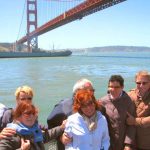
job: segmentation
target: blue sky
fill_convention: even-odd
[[[145,46],[150,47],[150,0],[129,0],[103,10],[95,13],[84,18],[65,25],[48,32],[48,33],[39,36],[39,47],[46,49],[52,49],[54,43],[56,49],[71,48],[85,48],[89,47],[110,46],[116,45],[135,46]],[[21,21],[24,4],[24,0],[0,0],[0,19],[1,17],[0,26],[0,42],[12,42],[16,41],[18,34]],[[23,28],[21,31],[25,36],[26,28],[26,23],[22,23]],[[44,4],[44,0],[39,0],[43,1]]]

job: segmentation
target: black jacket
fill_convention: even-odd
[[[60,125],[62,124],[63,120],[67,119],[68,116],[72,114],[72,110],[73,100],[71,97],[70,99],[66,99],[62,100],[57,104],[55,106],[52,111],[49,115],[47,119],[48,128],[50,129]],[[65,148],[64,146],[59,139],[59,137],[55,140],[57,140],[57,149],[60,150],[64,150]]]

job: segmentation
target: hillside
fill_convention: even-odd
[[[95,52],[110,51],[150,51],[150,47],[136,46],[107,46],[103,47],[94,47],[90,48],[76,49],[71,49],[71,51],[76,52],[86,51],[87,52]]]
[[[14,44],[8,43],[0,43],[0,51],[10,51],[12,49],[13,45]]]
[[[92,52],[107,51],[150,51],[150,47],[136,46],[106,46],[104,47],[94,47],[90,48],[74,49],[69,49],[73,52],[80,52],[85,51]],[[13,50],[13,43],[0,43],[0,51],[9,51]],[[27,47],[27,46],[23,44],[22,47],[23,45],[23,51],[25,51]]]
[[[12,51],[13,49],[14,43],[0,43],[0,51]],[[27,47],[26,45],[22,44],[23,50],[25,51]]]

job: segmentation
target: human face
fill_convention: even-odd
[[[148,78],[144,76],[138,76],[136,79],[136,87],[138,90],[139,91],[139,95],[144,96],[145,93],[149,90],[150,90],[150,82]]]
[[[37,119],[37,112],[33,112],[31,111],[25,110],[22,114],[19,119],[20,122],[27,126],[32,127]]]
[[[109,93],[111,94],[113,98],[118,98],[120,95],[123,89],[123,85],[122,87],[119,82],[115,81],[113,82],[109,82],[108,89]]]
[[[90,117],[94,115],[96,110],[95,107],[95,105],[93,101],[91,100],[89,100],[89,101],[81,105],[81,110],[85,116]]]
[[[27,94],[24,92],[20,92],[18,99],[17,97],[17,102],[18,104],[23,101],[27,101],[28,103],[32,103],[32,96]]]

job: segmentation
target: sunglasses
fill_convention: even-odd
[[[28,116],[37,114],[35,113],[37,112],[28,111],[27,112],[23,112],[23,115]]]
[[[145,85],[150,82],[136,82],[137,85]]]
[[[27,100],[32,100],[32,97],[24,97],[22,98],[18,98],[22,101]]]
[[[87,106],[92,106],[94,102],[92,101],[87,102],[86,104],[82,104],[81,107],[84,108],[89,107]]]

